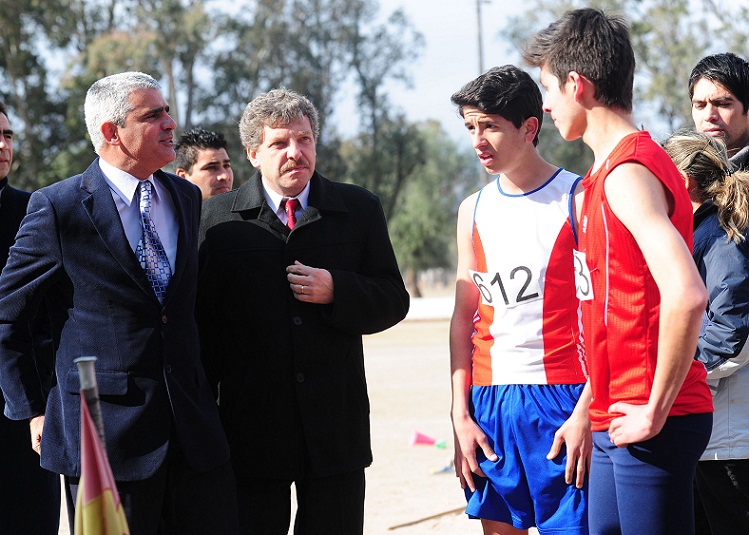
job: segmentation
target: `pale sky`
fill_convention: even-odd
[[[479,74],[477,11],[476,0],[379,0],[380,10],[383,18],[399,7],[403,7],[411,22],[424,36],[425,42],[422,54],[412,68],[413,89],[407,89],[400,83],[387,85],[391,102],[403,109],[410,120],[438,119],[453,139],[469,141],[462,122],[449,100],[452,94]],[[501,39],[500,30],[506,25],[508,17],[523,11],[516,2],[512,7],[507,0],[484,0],[481,5],[484,58],[484,68],[512,63],[519,64],[519,55],[509,42]],[[351,121],[343,121],[341,117],[356,117],[355,103],[349,102],[339,108],[335,116],[339,130],[343,135],[353,134],[358,126]]]

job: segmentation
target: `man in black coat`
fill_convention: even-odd
[[[144,73],[130,72],[103,77],[90,87],[84,105],[87,129],[99,157],[82,173],[34,192],[0,280],[0,382],[6,398],[5,416],[30,422],[33,446],[41,455],[42,466],[65,476],[71,525],[80,474],[80,382],[75,359],[81,356],[97,356],[96,371],[107,451],[131,534],[155,534],[161,529],[180,534],[235,533],[236,507],[228,447],[200,358],[194,311],[197,282],[197,243],[201,196],[197,186],[159,169],[175,158],[173,132],[176,127],[156,80]],[[31,339],[25,326],[42,300],[47,303],[56,358],[56,383],[45,400],[31,353]]]
[[[332,182],[315,172],[318,114],[308,99],[290,90],[276,89],[259,96],[247,105],[240,123],[240,136],[257,174],[239,189],[204,201],[200,235],[200,266],[197,314],[206,369],[219,397],[221,418],[230,443],[232,464],[236,475],[242,533],[286,535],[290,521],[290,483],[296,484],[298,507],[295,526],[299,533],[355,535],[363,532],[364,468],[371,464],[369,409],[361,335],[386,330],[405,317],[410,302],[388,236],[385,218],[378,197],[358,186]]]
[[[56,535],[58,531],[60,511],[60,482],[59,475],[41,468],[39,456],[30,448],[31,438],[27,421],[12,421],[1,414],[5,407],[4,398],[0,395],[0,535],[14,535],[30,530],[40,535]],[[13,244],[28,204],[30,193],[16,189],[8,185],[8,176],[13,159],[13,134],[4,103],[0,103],[0,269],[5,266],[10,248]],[[45,390],[49,389],[52,372],[51,349],[45,330],[36,333],[42,343],[34,345],[34,359]],[[38,326],[47,326],[41,320]]]

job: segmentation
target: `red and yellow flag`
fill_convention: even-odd
[[[74,535],[129,535],[130,533],[119,496],[104,447],[94,425],[84,396],[81,394],[81,474],[76,501],[74,531]]]

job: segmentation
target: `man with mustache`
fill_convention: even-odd
[[[749,63],[744,59],[732,53],[720,53],[702,58],[692,70],[689,81],[689,93],[692,104],[692,114],[696,131],[720,138],[725,144],[731,161],[737,169],[749,169]]]
[[[173,132],[176,127],[157,82],[146,73],[126,72],[99,79],[87,92],[84,107],[86,124],[97,158],[84,172],[34,192],[0,280],[0,383],[6,398],[5,415],[12,419],[29,421],[33,448],[40,454],[42,467],[65,476],[71,534],[81,471],[80,381],[75,360],[82,356],[95,356],[106,448],[131,534],[179,533],[183,534],[236,533],[236,504],[227,443],[199,356],[199,344],[194,312],[197,278],[197,240],[201,198],[199,188],[160,169],[175,158]],[[47,303],[56,358],[55,384],[46,397],[33,358],[28,323],[42,302]]]
[[[34,525],[34,532],[43,535],[57,535],[60,512],[60,483],[58,475],[40,467],[39,457],[29,446],[29,430],[26,422],[10,420],[0,413],[0,535],[14,535],[25,531]],[[14,136],[5,105],[0,101],[0,269],[6,265],[9,250],[13,243],[27,206],[30,193],[11,187],[7,181],[13,160]],[[45,388],[48,389],[51,376],[51,348],[48,340],[43,336],[36,338],[43,342],[34,346],[34,358]],[[0,394],[0,411],[4,410],[4,398]],[[45,318],[44,312],[39,318]]]
[[[240,188],[204,201],[200,233],[200,267],[197,312],[204,363],[219,400],[219,408],[230,445],[232,465],[236,476],[241,530],[243,534],[286,535],[290,522],[290,485],[295,483],[297,498],[295,533],[356,535],[363,532],[365,469],[372,461],[369,424],[369,409],[361,336],[389,328],[405,317],[410,301],[398,268],[378,197],[358,186],[330,181],[315,171],[318,115],[310,100],[288,89],[276,89],[258,96],[246,106],[240,122],[240,135],[249,160],[259,172]]]

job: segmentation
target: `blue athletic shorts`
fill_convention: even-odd
[[[473,417],[486,434],[498,458],[496,462],[487,461],[480,448],[476,451],[481,468],[487,477],[474,476],[477,491],[466,489],[467,505],[466,512],[471,517],[507,523],[519,529],[527,529],[536,525],[540,534],[575,534],[586,535],[588,531],[587,510],[587,479],[583,490],[565,483],[566,452],[564,446],[556,459],[550,460],[545,459],[552,445],[554,434],[569,417],[585,385],[574,385],[511,385],[473,386],[471,392]]]

